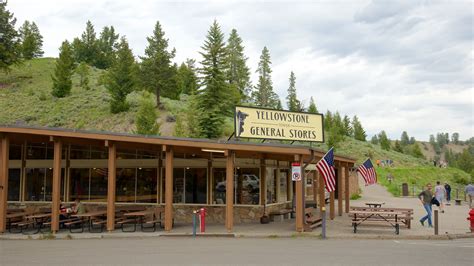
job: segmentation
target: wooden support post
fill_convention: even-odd
[[[322,213],[323,209],[323,207],[324,209],[326,204],[325,201],[325,185],[324,180],[320,173],[318,171],[317,174],[318,172],[319,194],[319,200],[320,204],[319,209],[320,207],[320,213]]]
[[[303,232],[304,230],[304,197],[304,176],[303,161],[303,157],[304,156],[300,155],[295,157],[296,161],[300,162],[301,172],[301,177],[300,181],[295,181],[296,189],[296,196],[295,194],[296,202],[296,231],[299,232]]]
[[[314,203],[317,205],[315,206],[319,206],[317,201],[318,197],[318,186],[316,170],[315,170],[310,173],[312,173],[311,175],[312,179],[313,197]]]
[[[168,147],[164,146],[166,152],[165,165],[165,227],[165,231],[171,231],[173,226],[173,169],[173,165],[174,153],[172,147]]]
[[[232,232],[233,228],[233,217],[234,195],[234,157],[235,155],[233,151],[228,151],[227,153],[226,164],[226,211],[225,222],[226,228],[228,232]]]
[[[287,185],[287,201],[292,201],[293,197],[292,193],[293,191],[293,187],[292,189],[293,183],[291,177],[291,172],[288,172],[287,170],[287,177],[286,175]],[[293,206],[290,207],[293,208]],[[291,167],[291,164],[290,165]]]
[[[115,230],[115,209],[116,187],[116,144],[113,142],[107,142],[108,150],[108,180],[107,203],[107,232],[111,232]]]
[[[333,192],[330,192],[330,218],[332,221],[335,217],[335,191],[331,191]]]
[[[4,233],[6,230],[6,216],[7,210],[8,190],[8,186],[9,152],[9,140],[8,136],[4,135],[0,135],[0,233]]]
[[[349,213],[350,201],[349,184],[349,166],[347,163],[347,165],[345,168],[345,177],[344,175],[345,180],[344,184],[345,188],[344,190],[345,194],[345,212],[348,213]]]
[[[261,196],[260,201],[260,205],[262,205],[266,204],[267,200],[266,185],[266,168],[265,159],[261,159],[260,162],[260,170],[261,174],[260,183],[260,192]]]
[[[338,216],[342,216],[343,208],[343,189],[342,182],[344,174],[344,167],[339,166],[337,173],[337,180],[338,198]]]
[[[52,207],[51,228],[51,232],[55,233],[59,231],[59,214],[60,202],[61,180],[61,170],[62,148],[62,142],[59,138],[54,138],[54,144],[53,167],[53,171],[52,194]]]

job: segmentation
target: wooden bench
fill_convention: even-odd
[[[373,211],[394,212],[398,212],[402,213],[402,214],[398,216],[398,217],[403,224],[409,229],[411,229],[411,220],[413,220],[413,216],[414,212],[413,209],[405,208],[390,208],[386,207],[382,208],[359,207],[355,207],[351,206],[349,210],[360,211]],[[354,215],[350,215],[351,217]]]
[[[84,221],[81,219],[74,219],[74,220],[67,222],[64,223],[64,227],[65,225],[69,230],[72,233],[80,233],[84,232]],[[73,231],[73,225],[78,225],[76,224],[80,224],[81,231]]]
[[[309,208],[305,208],[305,219],[304,230],[307,231],[311,231],[315,228],[322,225],[322,218],[319,218],[313,215],[313,213],[315,209],[312,207],[307,207]]]
[[[398,236],[401,221],[399,217],[404,215],[400,212],[391,211],[369,210],[350,210],[349,215],[352,219],[353,232],[357,234],[357,227],[362,224],[379,225],[389,225],[395,228],[395,232]]]
[[[276,216],[280,216],[281,218],[281,220],[279,221],[283,222],[285,215],[289,215],[290,216],[293,211],[292,209],[280,209],[282,210],[274,211],[269,213],[270,219],[270,221],[274,221],[274,217]]]

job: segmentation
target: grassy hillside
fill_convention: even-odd
[[[135,129],[134,122],[138,106],[139,92],[134,92],[128,96],[127,100],[131,105],[131,109],[127,112],[112,115],[109,110],[109,96],[105,88],[97,83],[103,70],[91,68],[90,75],[90,90],[84,90],[78,86],[78,75],[73,76],[73,88],[70,96],[60,99],[51,96],[52,81],[50,76],[53,74],[55,59],[51,58],[42,58],[28,61],[22,65],[14,68],[10,74],[0,73],[0,124],[32,125],[92,130],[102,130],[116,132],[131,132]],[[380,175],[384,178],[389,171],[394,171],[396,183],[388,187],[395,194],[399,193],[396,187],[403,182],[414,182],[413,178],[417,177],[416,184],[423,184],[429,179],[432,183],[438,179],[455,181],[454,176],[458,175],[461,179],[468,178],[465,173],[454,169],[442,169],[431,167],[428,161],[393,151],[386,151],[375,145],[350,138],[346,138],[335,151],[339,154],[344,154],[354,158],[360,163],[369,157],[375,160],[392,159],[396,168],[384,169],[378,169]],[[160,110],[161,135],[172,136],[175,123],[166,121],[166,117],[171,116],[175,117],[185,110],[187,98],[185,96],[179,101],[162,98],[165,110]],[[233,131],[232,121],[230,117],[226,122],[223,139],[228,137]],[[431,145],[422,144],[422,151],[429,155]],[[314,146],[326,150],[329,148],[324,144],[310,144]],[[310,145],[307,143],[298,143],[304,145]]]
[[[419,193],[424,186],[428,183],[430,183],[434,186],[438,180],[442,183],[448,182],[453,189],[458,188],[462,191],[465,184],[472,180],[470,175],[461,170],[454,168],[440,168],[429,166],[421,167],[417,167],[377,168],[377,174],[379,178],[379,183],[380,183],[387,187],[388,191],[396,196],[400,196],[402,183],[407,183],[409,187],[409,192],[411,196],[414,190],[415,194]],[[394,180],[390,183],[387,179],[387,175],[392,173]]]

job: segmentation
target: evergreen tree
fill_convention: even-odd
[[[350,118],[346,115],[345,115],[342,122],[343,122],[344,134],[347,136],[352,136],[353,134],[353,130],[351,124]]]
[[[400,143],[401,146],[407,146],[410,142],[409,137],[406,131],[403,131],[401,136]]]
[[[336,127],[337,129],[337,133],[342,136],[346,135],[345,134],[344,125],[339,112],[337,110],[332,119],[332,127]]]
[[[150,95],[144,93],[141,98],[139,108],[136,119],[136,133],[144,135],[159,135],[159,125],[156,121],[158,116],[155,109],[153,100],[150,99]]]
[[[328,147],[334,147],[335,149],[339,147],[340,142],[343,141],[344,137],[340,132],[341,130],[338,125],[334,124],[336,125],[332,125],[328,131],[328,137],[326,142]]]
[[[410,136],[409,144],[415,144],[416,143],[416,139],[412,136],[411,138]]]
[[[327,111],[324,118],[324,124],[325,130],[329,130],[331,127],[333,123],[332,114],[328,109]]]
[[[393,149],[398,152],[403,153],[403,149],[400,141],[396,140],[394,146],[394,148]]]
[[[287,99],[286,97],[287,101],[288,110],[296,112],[296,111],[300,111],[301,102],[297,99],[296,88],[296,78],[293,71],[291,71],[289,81],[289,85]]]
[[[200,92],[198,102],[198,109],[201,113],[199,120],[199,126],[202,136],[208,138],[216,138],[221,136],[224,122],[224,118],[223,114],[230,112],[228,103],[222,99],[228,99],[229,93],[224,73],[226,61],[224,38],[223,34],[216,20],[214,21],[209,30],[204,43],[201,54],[203,58],[201,71],[203,88]]]
[[[56,61],[54,73],[52,77],[53,82],[52,95],[56,97],[61,98],[69,95],[72,87],[72,76],[74,69],[74,60],[72,56],[72,52],[71,47],[68,41],[64,41],[60,48],[60,52],[59,57]]]
[[[103,29],[98,40],[98,54],[95,60],[94,66],[101,69],[108,69],[113,63],[115,59],[118,46],[119,34],[116,34],[113,26],[107,26],[103,28]]]
[[[242,40],[235,29],[232,29],[231,33],[228,40],[226,48],[226,78],[229,84],[229,89],[238,91],[237,97],[238,98],[234,99],[235,104],[240,104],[240,102],[248,102],[249,98],[249,94],[251,89],[250,70],[246,64],[248,58],[244,54],[244,47],[242,43]]]
[[[382,130],[379,134],[378,136],[380,144],[382,149],[387,150],[387,151],[390,150],[390,141],[387,136],[385,132],[385,131]]]
[[[117,58],[107,73],[105,80],[105,86],[111,95],[110,109],[112,113],[117,113],[129,110],[129,106],[126,100],[126,96],[135,89],[136,77],[136,65],[134,57],[126,39],[122,36],[117,53]]]
[[[199,113],[195,111],[198,110],[198,99],[196,95],[191,95],[188,99],[184,112],[180,112],[177,117],[176,122],[175,131],[174,135],[179,137],[200,138],[201,131],[199,125]]]
[[[0,70],[5,72],[9,72],[12,65],[17,64],[21,61],[21,54],[20,45],[21,45],[18,33],[15,28],[16,18],[14,18],[13,13],[10,13],[6,8],[7,2],[0,2],[0,62]]]
[[[80,39],[76,38],[74,39],[72,45],[76,62],[80,63],[81,62],[85,62],[89,65],[95,65],[95,62],[98,57],[99,53],[98,41],[96,35],[93,24],[89,21],[87,21],[85,30],[82,34]]]
[[[177,72],[176,81],[179,93],[183,93],[189,95],[193,95],[197,94],[198,87],[196,70],[195,65],[195,60],[191,59],[187,59],[186,63],[182,63],[178,69]]]
[[[83,62],[79,64],[76,69],[76,72],[79,76],[80,81],[79,86],[84,89],[87,90],[91,89],[90,88],[89,83],[89,66],[84,62]]]
[[[425,157],[422,152],[418,144],[416,143],[412,145],[411,154],[413,156],[417,158],[425,159]]]
[[[272,108],[276,108],[278,104],[279,99],[277,94],[273,90],[271,75],[272,70],[270,69],[271,61],[269,51],[266,46],[264,47],[261,54],[259,63],[257,71],[256,71],[259,75],[257,84],[252,94],[253,99],[256,105],[260,107]]]
[[[310,102],[308,110],[309,113],[318,113],[318,111],[315,104],[313,97],[311,97],[310,100]]]
[[[358,119],[357,115],[356,117],[355,115],[352,120],[352,126],[354,134],[354,138],[357,140],[366,141],[366,133],[362,126],[362,125]],[[380,138],[379,139],[381,142]]]
[[[459,144],[459,133],[456,132],[452,134],[451,139],[452,137],[452,142],[455,144]]]
[[[374,135],[371,140],[371,143],[375,145],[378,145],[379,143],[379,141],[377,135]]]
[[[282,104],[280,99],[278,99],[276,109],[279,110],[283,110]]]
[[[27,19],[19,30],[20,37],[21,43],[21,53],[23,58],[27,60],[38,57],[42,56],[44,52],[42,50],[43,38],[39,31],[39,30],[35,22],[30,23]]]
[[[176,79],[175,75],[177,70],[173,68],[171,61],[175,56],[175,48],[168,52],[168,41],[162,28],[160,23],[157,20],[152,36],[147,37],[148,45],[145,50],[145,56],[141,57],[142,61],[140,65],[141,83],[144,88],[156,94],[156,103],[158,107],[160,104],[160,96],[162,95],[167,97],[172,96],[172,98],[176,98],[177,92]]]

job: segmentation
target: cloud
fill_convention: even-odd
[[[296,75],[298,96],[308,105],[310,96],[314,97],[319,110],[324,113],[327,109],[351,116],[358,115],[370,136],[384,129],[391,138],[399,138],[403,130],[418,139],[427,140],[430,134],[438,132],[459,132],[462,140],[474,136],[474,96],[473,63],[474,59],[472,2],[454,1],[340,1],[320,2],[302,1],[298,2],[270,1],[249,2],[243,1],[142,1],[138,4],[132,1],[54,1],[50,0],[36,1],[17,0],[8,2],[10,10],[14,12],[20,25],[25,19],[36,21],[44,37],[45,56],[57,56],[60,43],[65,39],[71,40],[83,31],[87,20],[92,20],[98,33],[105,25],[113,25],[121,35],[126,35],[135,54],[141,56],[146,45],[146,36],[150,35],[157,20],[161,23],[172,46],[177,50],[176,62],[181,62],[188,58],[200,59],[199,52],[210,24],[216,18],[226,35],[233,28],[237,29],[243,40],[249,66],[256,82],[256,69],[262,48],[267,45],[272,59],[274,88],[284,103],[290,72],[294,71]]]

